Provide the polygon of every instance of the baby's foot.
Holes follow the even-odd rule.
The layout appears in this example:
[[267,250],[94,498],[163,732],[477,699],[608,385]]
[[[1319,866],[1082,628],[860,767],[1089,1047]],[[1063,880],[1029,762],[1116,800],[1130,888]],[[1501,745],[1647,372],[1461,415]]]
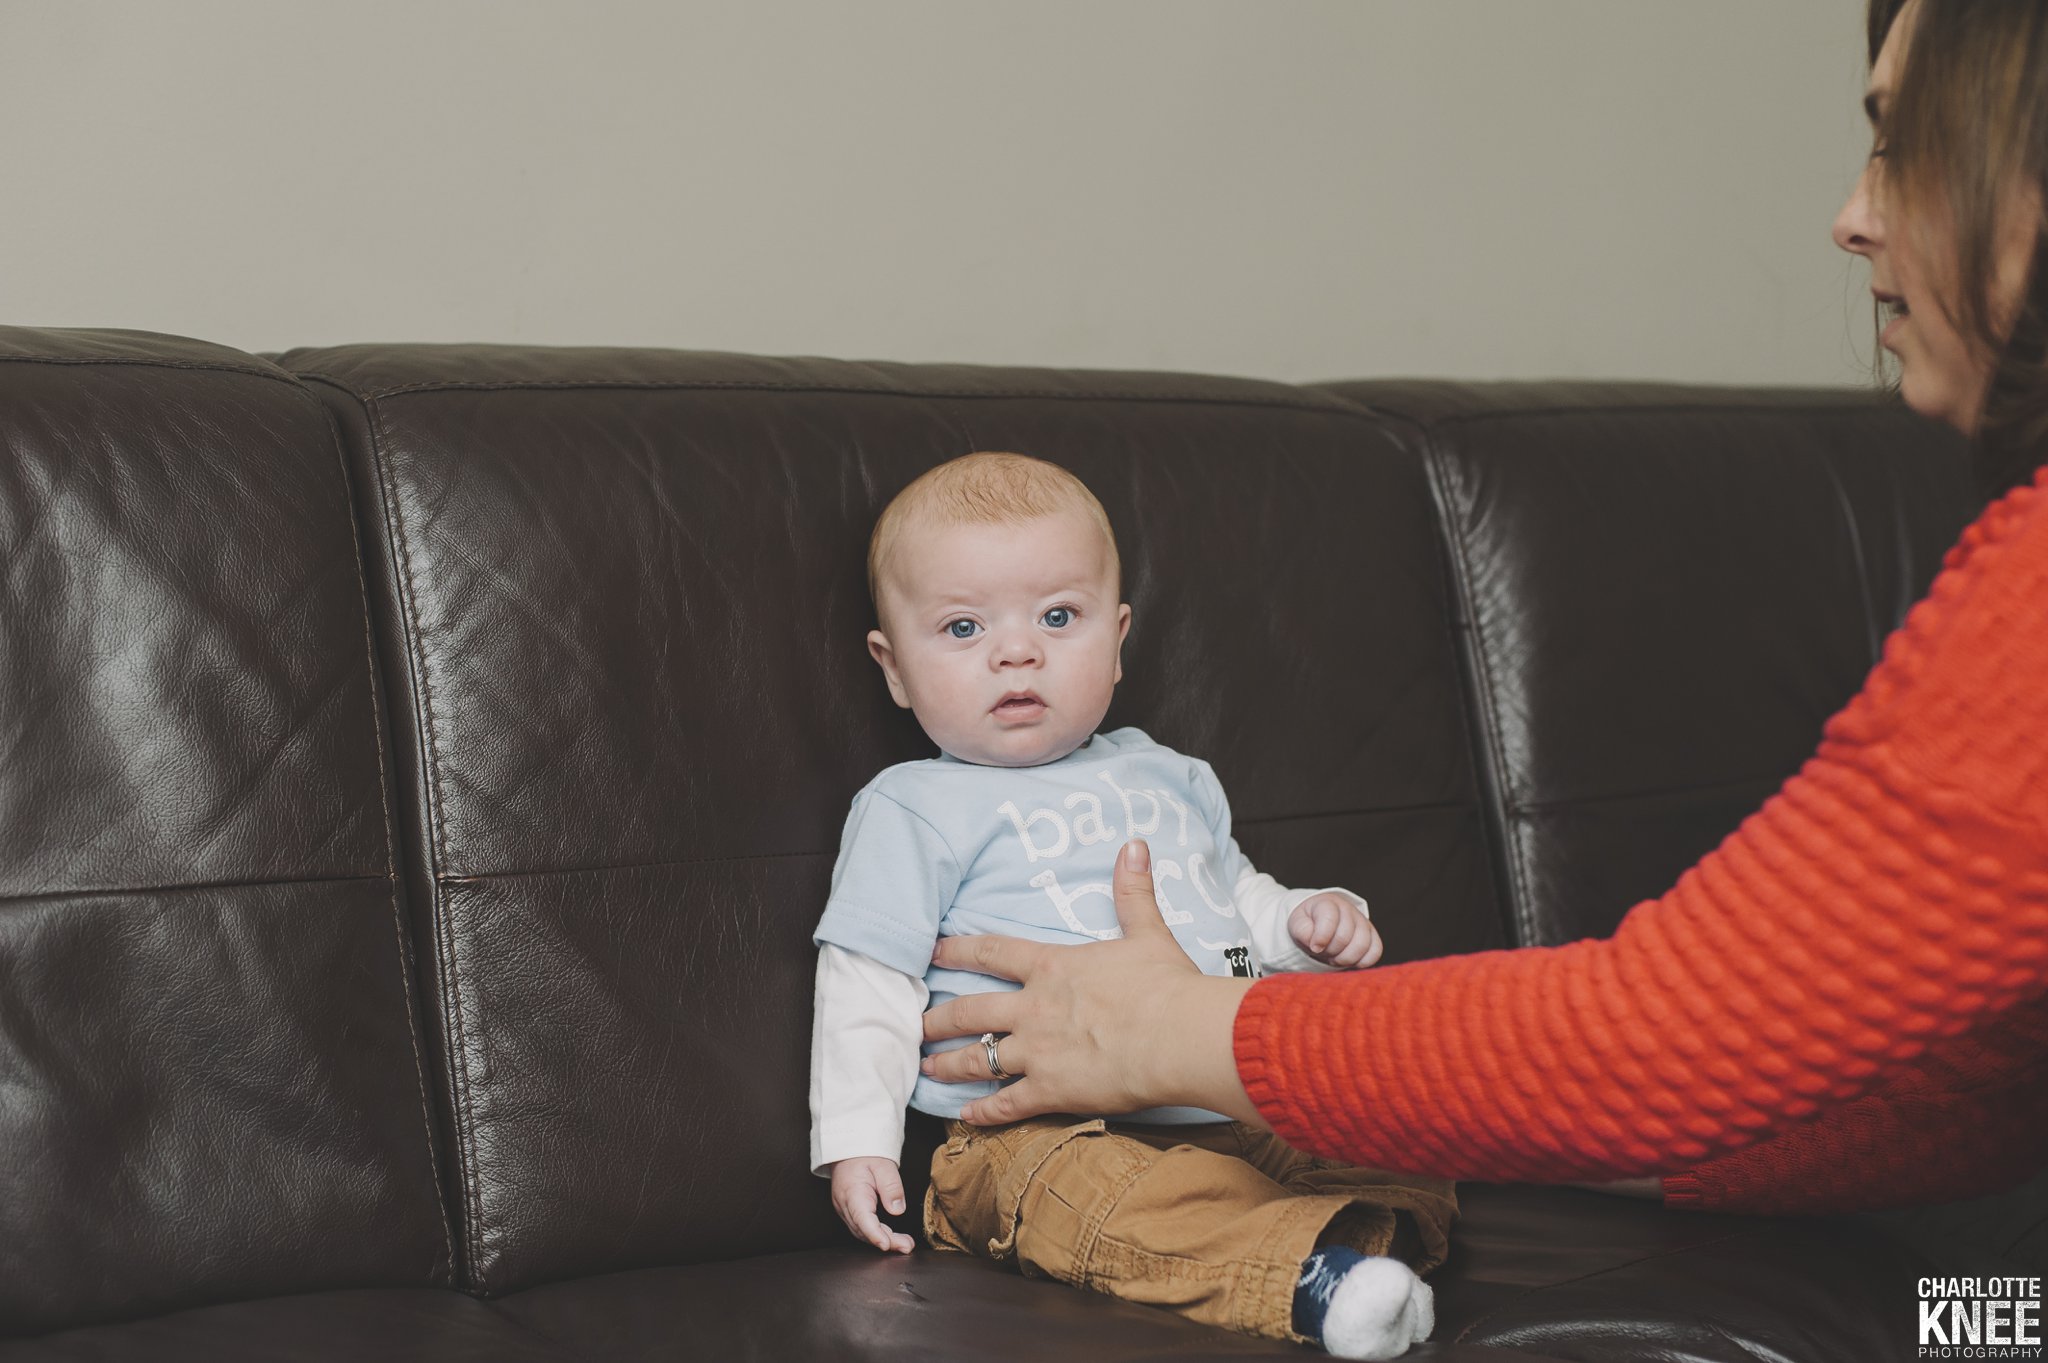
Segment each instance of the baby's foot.
[[1349,1359],[1382,1360],[1396,1358],[1429,1335],[1434,1327],[1433,1292],[1403,1262],[1391,1258],[1363,1256],[1345,1247],[1333,1246],[1317,1250],[1305,1261],[1294,1299],[1294,1326],[1298,1332],[1317,1340],[1330,1355]]

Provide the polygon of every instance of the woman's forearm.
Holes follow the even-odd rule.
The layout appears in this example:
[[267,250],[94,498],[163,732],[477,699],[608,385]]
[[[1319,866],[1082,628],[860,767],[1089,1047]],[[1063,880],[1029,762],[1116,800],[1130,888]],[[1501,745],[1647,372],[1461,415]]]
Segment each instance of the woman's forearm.
[[1152,1044],[1148,1061],[1153,1074],[1144,1081],[1146,1091],[1160,1094],[1164,1103],[1204,1108],[1261,1126],[1267,1125],[1242,1084],[1233,1052],[1233,1032],[1238,1005],[1254,982],[1244,978],[1191,975],[1173,996],[1161,1001],[1159,1024],[1152,1033],[1167,1044]]
[[[1321,1154],[1457,1177],[1551,1181],[1606,1179],[1688,1167],[1792,1127],[1866,1092],[1938,1037],[1962,1030],[2039,985],[2040,953],[1992,968],[1988,943],[2014,944],[2011,927],[1983,921],[2005,912],[1996,899],[1946,873],[1871,867],[1870,883],[1845,883],[1845,871],[1886,843],[1886,829],[1924,816],[1860,775],[1816,763],[1663,899],[1637,908],[1611,940],[1450,958],[1347,977],[1279,977],[1260,982],[1238,1010],[1234,1046],[1246,1092],[1282,1137]],[[1885,907],[1894,896],[1914,904],[1911,935]],[[1879,878],[1896,874],[1904,883],[1889,892]]]
[[2048,500],[2025,488],[1993,507],[1969,530],[1860,693],[1827,727],[1821,751],[1785,787],[1662,898],[1636,907],[1610,940],[1455,957],[1343,977],[1281,977],[1260,982],[1240,1006],[1233,1038],[1246,1091],[1281,1136],[1322,1154],[1450,1176],[1556,1181],[1607,1179],[1686,1167],[1788,1131],[1893,1079],[1934,1043],[1992,1021],[2048,987],[2048,634],[2039,623],[2048,592]]

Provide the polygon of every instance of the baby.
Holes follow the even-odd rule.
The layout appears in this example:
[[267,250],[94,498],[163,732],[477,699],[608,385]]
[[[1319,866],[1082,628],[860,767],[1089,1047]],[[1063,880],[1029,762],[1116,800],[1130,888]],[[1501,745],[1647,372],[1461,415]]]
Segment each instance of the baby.
[[923,1225],[933,1248],[969,1252],[1253,1335],[1315,1343],[1344,1358],[1394,1358],[1433,1327],[1432,1294],[1397,1253],[1428,1269],[1442,1260],[1455,1204],[1449,1183],[1346,1167],[1295,1152],[1270,1134],[1197,1108],[1154,1109],[1110,1122],[1071,1115],[982,1129],[958,1121],[961,1106],[1001,1084],[1000,1037],[981,1037],[990,1082],[948,1085],[920,1075],[921,1015],[930,1003],[1014,984],[931,965],[938,936],[990,932],[1064,943],[1120,936],[1111,890],[1113,860],[1126,839],[1147,839],[1159,909],[1188,955],[1208,973],[1361,968],[1378,961],[1383,947],[1362,901],[1345,890],[1289,891],[1250,866],[1231,835],[1230,809],[1209,765],[1162,747],[1134,728],[1096,733],[1122,673],[1120,649],[1130,623],[1115,540],[1100,502],[1066,470],[1022,455],[979,453],[954,460],[919,477],[886,508],[871,539],[868,573],[881,627],[867,637],[895,703],[910,709],[942,755],[887,768],[856,796],[820,925],[811,1089],[813,1170],[830,1175],[835,1208],[855,1236],[885,1251],[910,1252],[914,1242],[879,1219],[905,1209],[899,1168],[906,1105],[947,1120],[947,1143],[935,1154]]

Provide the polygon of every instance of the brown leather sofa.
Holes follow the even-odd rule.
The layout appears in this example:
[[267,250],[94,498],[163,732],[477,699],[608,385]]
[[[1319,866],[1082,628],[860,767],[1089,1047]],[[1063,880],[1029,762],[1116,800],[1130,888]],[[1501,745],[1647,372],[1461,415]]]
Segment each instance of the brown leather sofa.
[[[1112,716],[1214,763],[1250,855],[1286,881],[1360,888],[1399,960],[1597,935],[1712,845],[1802,760],[1973,509],[1958,450],[1907,414],[1859,395],[1627,386],[1362,382],[1313,387],[1191,376],[889,365],[639,350],[354,345],[262,358],[198,341],[135,333],[0,329],[0,1359],[1184,1359],[1297,1353],[931,1252],[887,1260],[850,1242],[805,1166],[811,932],[850,795],[879,767],[927,751],[865,655],[864,538],[882,502],[919,470],[972,448],[1019,448],[1072,466],[1102,495],[1122,539],[1136,619]],[[1868,1223],[1693,1215],[1572,1190],[1467,1185],[1454,1258],[1437,1276],[1440,1329],[1416,1360],[1873,1360],[1913,1356],[1915,1275],[1956,1266]]]

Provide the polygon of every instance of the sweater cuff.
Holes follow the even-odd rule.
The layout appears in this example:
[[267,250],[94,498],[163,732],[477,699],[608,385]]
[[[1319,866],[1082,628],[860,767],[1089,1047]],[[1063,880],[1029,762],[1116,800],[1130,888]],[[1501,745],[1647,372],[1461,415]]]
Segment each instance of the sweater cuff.
[[1676,1208],[1697,1210],[1706,1208],[1707,1194],[1702,1180],[1693,1173],[1664,1176],[1662,1184],[1665,1205]]
[[1295,1144],[1300,1134],[1291,1130],[1290,1113],[1276,1076],[1283,1060],[1268,1049],[1269,1018],[1286,986],[1285,976],[1257,981],[1241,998],[1233,1024],[1233,1053],[1242,1087],[1260,1114],[1280,1137]]

